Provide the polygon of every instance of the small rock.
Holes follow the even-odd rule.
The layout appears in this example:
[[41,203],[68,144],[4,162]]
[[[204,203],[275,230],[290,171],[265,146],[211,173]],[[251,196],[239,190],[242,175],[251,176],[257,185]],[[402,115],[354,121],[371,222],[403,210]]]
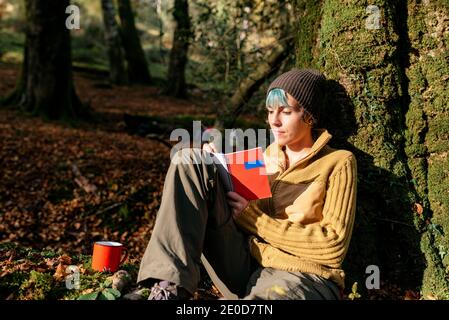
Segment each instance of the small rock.
[[129,285],[131,278],[128,272],[124,270],[118,270],[112,277],[112,288],[121,291],[128,285]]

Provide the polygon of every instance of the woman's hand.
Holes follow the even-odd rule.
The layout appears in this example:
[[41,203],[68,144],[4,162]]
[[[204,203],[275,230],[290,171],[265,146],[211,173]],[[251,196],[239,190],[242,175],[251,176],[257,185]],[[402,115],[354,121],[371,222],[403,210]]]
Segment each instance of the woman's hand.
[[213,153],[217,153],[217,149],[215,145],[214,146],[213,142],[208,142],[210,143],[205,143],[202,148],[203,150]]
[[227,200],[232,210],[232,214],[234,219],[238,218],[248,205],[249,201],[244,198],[237,193],[231,191],[227,193]]

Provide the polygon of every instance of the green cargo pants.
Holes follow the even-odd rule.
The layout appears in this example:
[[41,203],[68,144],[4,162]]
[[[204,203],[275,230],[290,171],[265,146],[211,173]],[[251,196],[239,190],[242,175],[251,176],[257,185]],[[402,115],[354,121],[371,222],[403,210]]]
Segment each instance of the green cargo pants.
[[260,267],[250,255],[248,244],[248,236],[242,232],[234,222],[226,197],[226,193],[220,180],[212,154],[200,149],[182,149],[174,155],[166,176],[161,204],[150,240],[142,259],[138,276],[138,283],[151,279],[167,280],[181,286],[192,293],[196,291],[200,278],[200,263],[202,263],[214,283],[227,300],[241,298],[250,299],[339,299],[339,290],[334,283],[316,275],[297,272],[290,272]]

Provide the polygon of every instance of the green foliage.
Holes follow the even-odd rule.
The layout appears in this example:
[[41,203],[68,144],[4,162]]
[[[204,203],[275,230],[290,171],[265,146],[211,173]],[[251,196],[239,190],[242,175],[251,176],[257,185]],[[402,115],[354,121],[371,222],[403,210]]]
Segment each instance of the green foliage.
[[91,65],[96,67],[108,69],[108,60],[106,54],[106,48],[104,42],[104,37],[102,29],[102,25],[98,20],[86,26],[83,33],[79,35],[72,36],[72,61],[75,63],[81,63],[85,65]]
[[[113,275],[109,273],[96,272],[91,269],[91,255],[78,255],[71,258],[65,255],[63,260],[60,259],[62,255],[50,250],[37,251],[29,248],[19,247],[13,244],[0,244],[0,257],[8,256],[11,258],[4,260],[0,260],[0,266],[5,274],[0,280],[0,299],[37,300],[109,300],[116,300],[122,298],[125,290],[129,289],[129,284],[134,283],[139,266],[132,263],[123,265],[121,269],[127,272],[124,280],[127,285],[121,288],[113,286]],[[64,259],[70,259],[69,263],[78,266],[80,273],[79,289],[70,289],[66,287],[66,275],[64,271],[68,265],[59,266],[59,261],[64,261]],[[117,288],[123,291],[121,293]]]
[[[213,1],[202,0],[193,2],[191,8],[194,13],[192,17],[195,28],[195,41],[192,45],[191,52],[195,52],[188,66],[190,75],[189,80],[199,86],[223,91],[227,95],[233,94],[237,84],[259,65],[264,62],[264,58],[269,54],[273,46],[277,45],[273,40],[281,38],[285,40],[290,26],[289,19],[294,14],[289,0],[277,1],[273,0],[261,1],[236,1],[226,0],[213,2]],[[223,99],[223,93],[216,97]]]
[[203,61],[197,66],[199,67],[196,71],[192,69],[195,78],[208,80],[214,82],[223,82],[227,87],[231,83],[235,83],[237,78],[239,78],[237,66],[237,58],[239,51],[236,45],[241,31],[237,25],[237,19],[243,19],[237,15],[244,15],[238,2],[225,0],[217,2],[203,1],[199,1],[194,4],[198,13],[192,24],[196,26],[196,32],[195,39],[196,47],[192,50],[197,50],[207,61]]
[[120,298],[121,294],[118,290],[111,287],[112,286],[112,282],[110,279],[106,279],[103,283],[101,283],[99,288],[96,290],[89,293],[83,294],[79,296],[77,300],[115,300],[119,298]]
[[23,289],[21,289],[23,284],[27,282],[30,276],[30,273],[17,271],[3,276],[0,282],[0,298],[5,299],[13,295],[13,292],[17,294],[17,296],[22,296]]
[[126,221],[125,222],[129,221],[130,217],[130,212],[127,205],[126,204],[122,206],[121,206],[118,213],[122,220]]
[[51,292],[54,286],[54,282],[53,277],[49,274],[37,272],[32,269],[29,279],[20,286],[19,290],[24,297],[27,294],[29,294],[28,291],[32,291],[33,299],[38,300],[44,300],[48,299]]
[[[19,33],[14,30],[9,30],[5,29],[5,30],[0,31],[0,62],[13,63],[20,63],[23,59],[23,48],[25,39],[24,35]],[[1,21],[0,26],[1,28]]]

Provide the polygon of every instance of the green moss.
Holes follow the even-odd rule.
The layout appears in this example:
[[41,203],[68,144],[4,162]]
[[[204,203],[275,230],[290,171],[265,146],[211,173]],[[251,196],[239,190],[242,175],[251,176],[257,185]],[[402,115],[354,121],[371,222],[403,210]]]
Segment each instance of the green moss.
[[[356,147],[373,156],[376,164],[387,171],[395,171],[401,175],[405,172],[405,163],[397,154],[396,150],[400,150],[401,142],[400,125],[401,121],[400,107],[397,99],[400,95],[399,82],[399,73],[397,69],[395,58],[397,53],[396,44],[398,36],[388,23],[384,22],[379,30],[371,30],[364,27],[368,15],[365,11],[366,6],[362,5],[357,1],[349,1],[345,9],[341,11],[341,1],[326,1],[323,7],[322,27],[320,31],[321,48],[320,65],[328,76],[339,81],[344,84],[353,101],[359,131],[352,141]],[[377,3],[383,15],[386,9],[386,1]]]
[[53,288],[53,279],[52,275],[44,273],[39,272],[31,270],[29,279],[20,286],[19,290],[20,294],[20,298],[27,299],[40,300],[44,300],[48,298],[49,294]]
[[422,288],[424,298],[430,295],[440,298],[449,298],[448,264],[449,242],[449,218],[447,214],[449,210],[449,163],[447,156],[449,149],[449,114],[447,106],[449,99],[449,83],[446,78],[449,73],[449,67],[447,62],[449,47],[449,36],[441,33],[441,24],[448,16],[448,2],[435,1],[424,3],[417,1],[409,1],[408,5],[409,19],[409,34],[411,45],[416,51],[416,55],[411,56],[410,63],[407,73],[410,81],[409,90],[411,101],[406,117],[408,130],[405,136],[407,140],[406,152],[409,157],[409,166],[426,211],[427,231],[422,237],[421,246],[427,261],[423,275]]
[[440,155],[430,156],[430,162],[428,174],[428,178],[429,198],[433,213],[432,222],[433,222],[439,225],[443,228],[445,236],[440,239],[437,243],[449,248],[449,238],[447,234],[449,231],[449,198],[448,194],[449,186],[449,160],[446,155],[444,156]]
[[424,208],[429,209],[427,197],[427,160],[423,157],[410,157],[408,160],[408,165],[411,171],[411,175],[413,179],[412,181],[421,199],[422,204],[421,204]]
[[0,284],[0,299],[4,300],[5,299],[17,298],[17,295],[23,283],[27,282],[31,274],[24,272],[13,272],[2,277]]
[[430,250],[433,248],[435,240],[434,240],[432,235],[427,233],[423,237],[421,244],[422,249],[426,254],[427,266],[423,273],[421,290],[424,299],[430,299],[434,298],[441,299],[449,299],[449,292],[447,284],[444,280],[447,276],[441,264],[441,258],[435,250]]
[[296,65],[300,68],[310,67],[315,66],[315,61],[317,53],[316,43],[317,31],[319,28],[321,17],[321,8],[322,0],[296,0],[296,10],[298,17],[298,31],[296,46],[296,54],[297,58]]
[[[322,5],[318,66],[326,75],[328,79],[334,79],[343,85],[351,100],[352,106],[346,109],[346,114],[334,127],[328,126],[331,132],[337,131],[339,127],[355,128],[346,138],[350,144],[346,146],[354,152],[358,161],[358,194],[357,217],[353,238],[348,256],[348,276],[355,281],[360,281],[367,265],[377,263],[383,272],[383,276],[386,281],[395,282],[413,290],[420,285],[419,281],[424,267],[424,261],[419,245],[420,239],[414,225],[420,224],[412,208],[418,197],[411,176],[408,159],[404,148],[408,147],[408,152],[418,155],[427,153],[426,147],[410,145],[405,146],[404,132],[406,131],[403,111],[406,107],[405,90],[407,80],[399,62],[407,57],[402,56],[404,40],[399,37],[403,32],[396,20],[398,14],[402,14],[393,1],[378,1],[374,4],[380,9],[380,29],[372,29],[365,27],[369,14],[365,11],[370,1],[346,1],[343,10],[341,1],[329,0]],[[422,121],[409,127],[422,132],[427,127]],[[423,141],[422,135],[412,132],[408,137],[415,141]],[[423,120],[422,114],[417,113],[409,118]],[[414,161],[417,169],[424,165],[423,160]],[[421,190],[425,191],[425,184],[420,179]],[[335,108],[335,104],[329,104],[328,110]],[[377,250],[387,246],[389,250]]]
[[428,145],[429,152],[434,153],[440,153],[448,151],[449,126],[448,118],[449,120],[449,115],[440,113],[436,118],[430,118],[428,130],[426,137],[426,141]]

